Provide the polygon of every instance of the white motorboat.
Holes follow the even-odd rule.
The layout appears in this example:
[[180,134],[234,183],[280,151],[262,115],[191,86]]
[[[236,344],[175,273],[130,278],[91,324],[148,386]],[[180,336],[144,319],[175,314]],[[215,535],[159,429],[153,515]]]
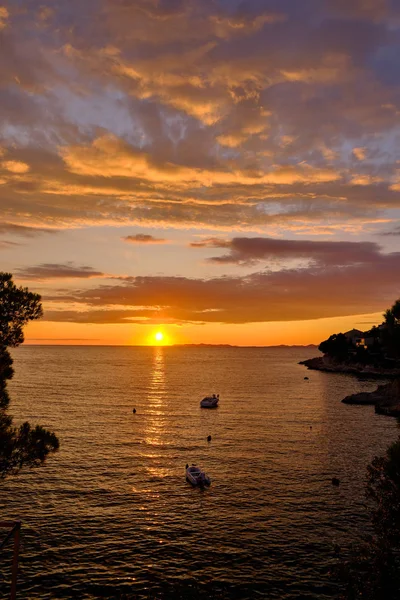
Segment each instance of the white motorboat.
[[205,408],[216,408],[218,405],[219,399],[219,395],[212,394],[211,396],[208,396],[202,399],[200,403],[200,407]]
[[192,464],[192,466],[186,465],[186,479],[194,486],[199,486],[210,485],[211,481],[208,475],[204,472],[196,465]]

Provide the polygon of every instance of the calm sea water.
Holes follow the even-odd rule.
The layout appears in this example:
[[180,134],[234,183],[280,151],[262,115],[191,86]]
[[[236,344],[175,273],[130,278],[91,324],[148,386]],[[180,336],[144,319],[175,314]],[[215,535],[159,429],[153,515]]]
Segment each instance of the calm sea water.
[[[353,391],[374,389],[375,382],[360,382],[352,377],[308,371],[297,362],[316,353],[309,349],[228,348],[40,347],[22,347],[14,352],[16,376],[11,383],[12,413],[18,423],[25,419],[47,425],[59,434],[62,449],[42,468],[24,473],[1,484],[1,519],[22,519],[23,529],[19,582],[20,599],[91,598],[220,598],[319,599],[335,597],[337,590],[328,573],[335,561],[333,545],[357,540],[367,523],[363,491],[367,463],[398,437],[396,419],[375,415],[372,407],[344,406],[339,400]],[[185,463],[198,463],[212,478],[212,486],[204,491],[192,487],[184,480]],[[10,551],[0,552],[0,598],[7,598]],[[221,400],[218,410],[200,410],[198,401],[209,392],[219,392]],[[342,479],[339,489],[330,485],[333,475]]]

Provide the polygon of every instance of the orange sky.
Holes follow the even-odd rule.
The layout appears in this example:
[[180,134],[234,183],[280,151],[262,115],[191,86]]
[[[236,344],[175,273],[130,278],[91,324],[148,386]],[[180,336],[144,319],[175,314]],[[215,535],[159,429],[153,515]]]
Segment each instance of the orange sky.
[[[376,313],[348,317],[323,319],[310,321],[274,322],[256,324],[247,324],[231,326],[226,324],[177,326],[171,325],[148,326],[110,325],[88,325],[39,322],[32,322],[26,329],[26,344],[118,345],[163,345],[193,343],[226,344],[244,346],[295,345],[318,344],[334,332],[346,331],[355,327],[365,330],[382,321],[382,314]],[[156,332],[163,332],[163,341],[157,341],[155,337]]]
[[400,5],[380,0],[294,0],[136,1],[98,0],[94,15],[92,3],[52,1],[0,3],[0,39],[4,61],[0,61],[0,269],[13,273],[15,281],[43,295],[44,319],[29,326],[26,343],[150,344],[159,328],[171,343],[219,343],[261,345],[318,343],[332,333],[356,327],[364,329],[381,322],[381,313],[399,297],[400,259],[400,77]]

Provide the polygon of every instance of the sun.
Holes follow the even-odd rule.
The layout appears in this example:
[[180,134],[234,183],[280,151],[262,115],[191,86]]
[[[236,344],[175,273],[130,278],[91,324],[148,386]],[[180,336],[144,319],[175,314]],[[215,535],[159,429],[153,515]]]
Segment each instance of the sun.
[[169,335],[170,334],[160,328],[152,331],[149,335],[147,339],[147,344],[153,346],[168,346],[172,343]]

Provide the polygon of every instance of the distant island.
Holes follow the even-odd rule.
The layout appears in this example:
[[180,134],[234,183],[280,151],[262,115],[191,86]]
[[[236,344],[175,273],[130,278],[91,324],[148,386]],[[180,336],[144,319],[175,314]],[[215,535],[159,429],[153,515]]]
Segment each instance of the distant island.
[[373,392],[367,393],[354,394],[343,399],[344,404],[370,404],[375,405],[376,412],[392,416],[400,416],[400,298],[393,306],[384,313],[384,320],[381,324],[366,331],[355,329],[343,333],[333,334],[317,347],[324,355],[299,362],[310,369],[328,372],[352,374],[358,376],[395,379],[392,383],[381,385]]
[[172,345],[174,346],[185,347],[237,347],[239,346],[228,344],[221,344],[201,343],[188,343],[176,344],[176,343]]
[[173,344],[173,346],[184,347],[204,347],[209,348],[207,347],[238,348],[302,348],[300,349],[309,348],[317,348],[317,344],[300,345],[292,344],[294,345],[286,344],[273,345],[259,346],[241,346],[229,344],[222,344],[200,343],[184,343],[182,344]]

